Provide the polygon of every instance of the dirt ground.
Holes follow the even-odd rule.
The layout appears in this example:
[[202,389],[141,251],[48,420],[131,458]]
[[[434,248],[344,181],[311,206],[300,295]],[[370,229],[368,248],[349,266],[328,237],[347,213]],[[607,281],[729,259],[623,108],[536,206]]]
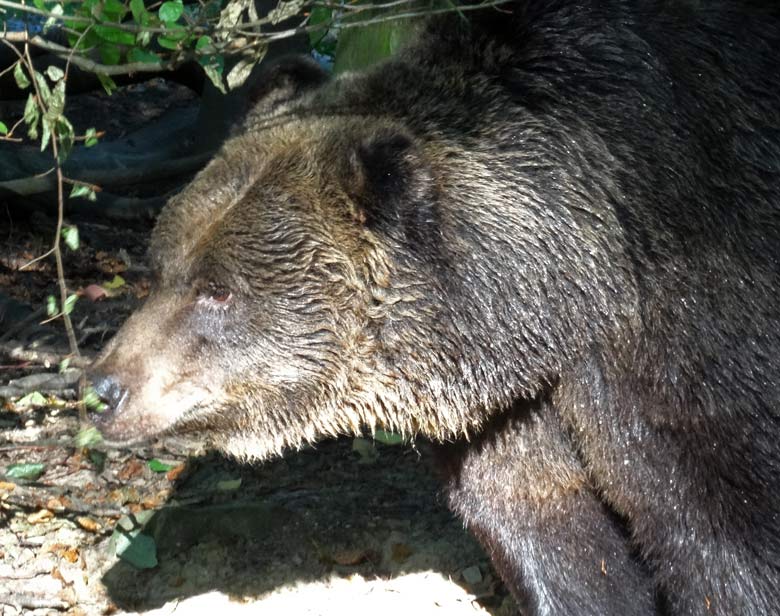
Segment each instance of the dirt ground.
[[[136,450],[77,447],[73,442],[80,425],[75,405],[78,370],[58,371],[58,359],[68,352],[60,322],[43,325],[45,297],[55,293],[54,262],[49,258],[22,272],[20,266],[49,249],[54,227],[52,216],[37,210],[21,213],[0,209],[0,614],[201,614],[210,612],[321,615],[380,614],[517,615],[518,611],[481,549],[441,502],[426,442],[389,445],[351,437],[319,445],[258,466],[244,466],[207,451],[207,438],[167,439]],[[81,247],[64,255],[69,288],[83,291],[96,284],[109,295],[94,301],[82,295],[72,314],[84,358],[93,357],[149,291],[145,254],[151,224],[80,220]],[[103,102],[92,94],[81,107],[85,115],[111,125],[110,107],[123,104],[145,121],[154,114],[154,101],[171,96],[154,91],[154,83],[132,92],[130,102]],[[118,274],[125,283],[108,289]],[[33,390],[44,398],[23,400]]]

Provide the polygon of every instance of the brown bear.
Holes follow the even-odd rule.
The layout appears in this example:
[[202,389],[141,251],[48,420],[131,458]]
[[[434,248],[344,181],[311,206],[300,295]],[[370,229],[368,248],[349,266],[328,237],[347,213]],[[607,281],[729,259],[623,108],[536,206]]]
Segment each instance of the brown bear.
[[435,19],[404,52],[367,72],[328,79],[307,59],[287,59],[267,68],[256,106],[211,163],[162,212],[150,247],[157,278],[151,297],[113,339],[95,366],[95,387],[111,408],[98,419],[106,437],[124,442],[172,431],[206,430],[222,450],[254,461],[333,435],[384,428],[438,442],[448,500],[487,549],[505,580],[531,614],[780,614],[780,69],[780,8],[772,3],[674,0],[519,0],[496,8]]

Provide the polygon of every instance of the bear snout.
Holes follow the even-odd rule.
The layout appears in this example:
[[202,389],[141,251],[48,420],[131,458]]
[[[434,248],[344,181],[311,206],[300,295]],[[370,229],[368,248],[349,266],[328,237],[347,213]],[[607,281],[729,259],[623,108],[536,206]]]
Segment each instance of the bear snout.
[[100,400],[109,407],[97,416],[103,420],[108,416],[117,413],[127,400],[129,393],[129,389],[114,375],[93,371],[88,375],[88,379]]

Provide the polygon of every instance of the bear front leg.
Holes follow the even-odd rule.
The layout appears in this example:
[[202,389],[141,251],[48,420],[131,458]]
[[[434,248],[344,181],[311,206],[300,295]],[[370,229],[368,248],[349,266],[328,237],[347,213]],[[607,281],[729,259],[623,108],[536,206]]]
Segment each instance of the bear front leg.
[[475,440],[440,446],[437,450],[446,475],[446,492],[451,508],[462,517],[490,555],[501,576],[529,615],[623,616],[656,614],[656,600],[651,576],[633,556],[628,537],[620,522],[596,496],[554,409],[547,403],[535,403],[529,407],[514,409],[491,425]]

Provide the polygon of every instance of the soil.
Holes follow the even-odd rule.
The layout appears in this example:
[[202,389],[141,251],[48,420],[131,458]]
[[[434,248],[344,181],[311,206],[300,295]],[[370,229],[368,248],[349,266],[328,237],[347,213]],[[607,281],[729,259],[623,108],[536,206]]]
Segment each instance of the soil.
[[[372,614],[517,615],[517,608],[479,546],[441,501],[426,442],[389,445],[367,439],[346,438],[288,454],[284,458],[254,466],[243,465],[206,450],[207,438],[168,438],[134,450],[76,446],[74,440],[81,427],[76,407],[78,372],[60,373],[59,360],[69,352],[60,320],[42,325],[46,297],[57,294],[53,259],[45,259],[22,271],[21,266],[50,249],[55,221],[39,211],[13,215],[0,209],[0,457],[0,614],[200,614],[208,612],[325,615]],[[96,220],[79,220],[80,248],[64,254],[68,288],[82,293],[72,314],[84,362],[93,357],[149,292],[149,276],[145,256],[151,225],[143,220],[122,225]],[[182,96],[171,96],[169,85],[150,82],[109,102],[93,105],[95,95],[73,103],[75,120],[124,133],[152,117],[170,100],[183,101]],[[41,464],[39,472],[19,478],[21,464]],[[119,108],[132,125],[112,129]],[[34,388],[44,399],[24,401],[23,395]],[[112,289],[109,284],[118,275],[125,282]],[[96,287],[107,295],[93,301]]]

